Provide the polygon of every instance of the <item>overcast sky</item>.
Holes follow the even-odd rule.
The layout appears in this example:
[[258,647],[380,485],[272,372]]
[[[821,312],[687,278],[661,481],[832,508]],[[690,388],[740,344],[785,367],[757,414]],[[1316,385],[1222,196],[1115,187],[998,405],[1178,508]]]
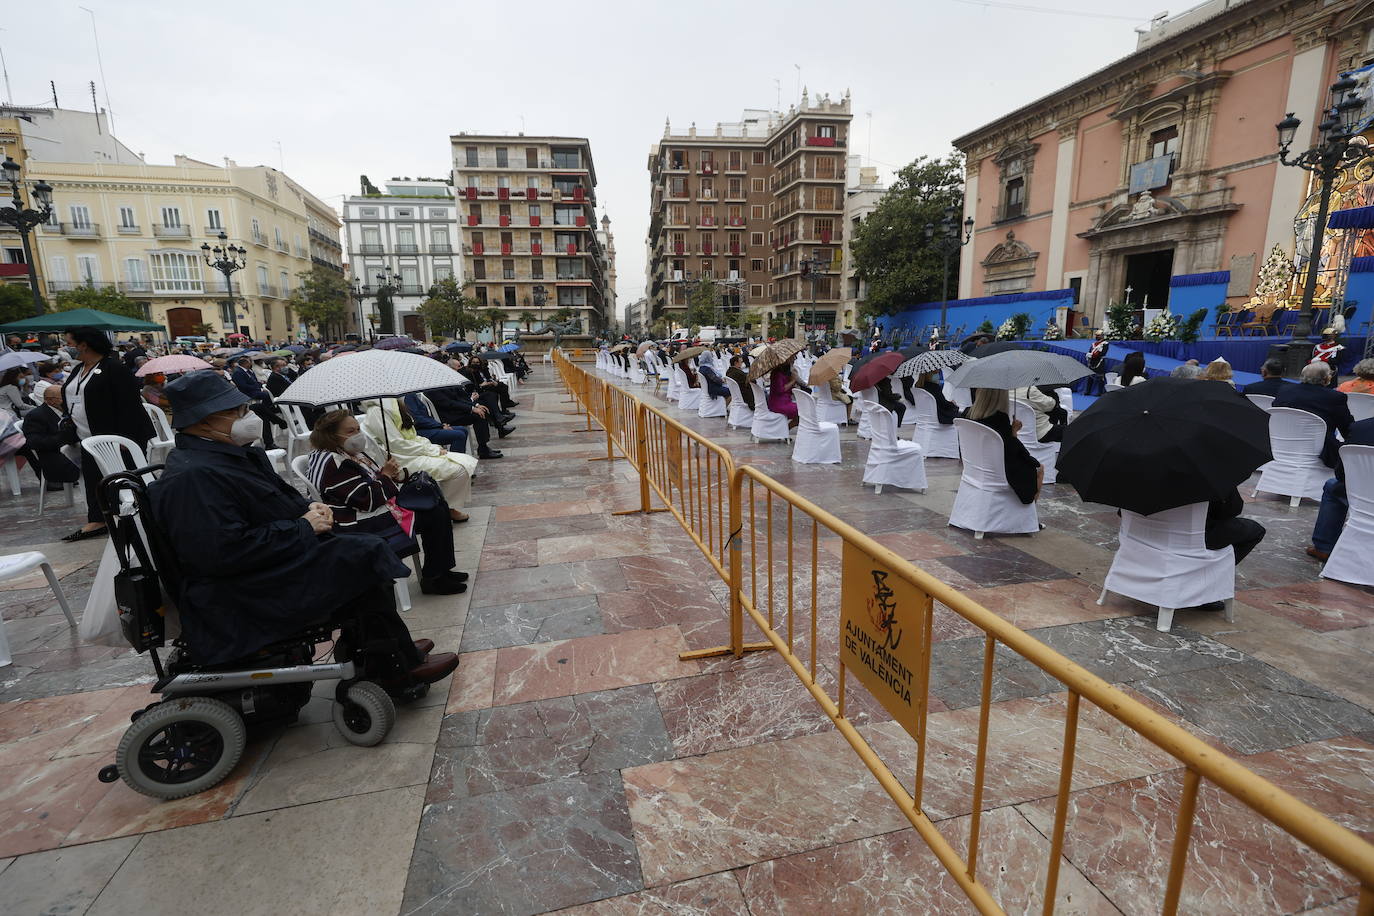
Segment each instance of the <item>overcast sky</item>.
[[[360,173],[379,183],[390,176],[446,176],[451,168],[449,136],[459,131],[587,136],[597,165],[599,213],[610,215],[617,240],[620,307],[643,294],[649,190],[646,159],[668,116],[676,131],[738,119],[742,109],[794,104],[799,83],[837,99],[849,88],[855,114],[850,152],[868,156],[885,176],[919,155],[943,155],[952,138],[1134,50],[1134,30],[1165,9],[1122,0],[1041,0],[984,4],[962,0],[682,2],[424,2],[420,0],[238,0],[229,4],[140,0],[51,0],[9,6],[0,39],[15,104],[49,104],[54,80],[62,107],[90,110],[92,80],[103,108],[107,89],[117,136],[151,163],[169,163],[176,152],[218,164],[227,155],[244,165],[277,165],[332,206],[357,189]],[[89,13],[96,14],[105,80],[103,88]]]

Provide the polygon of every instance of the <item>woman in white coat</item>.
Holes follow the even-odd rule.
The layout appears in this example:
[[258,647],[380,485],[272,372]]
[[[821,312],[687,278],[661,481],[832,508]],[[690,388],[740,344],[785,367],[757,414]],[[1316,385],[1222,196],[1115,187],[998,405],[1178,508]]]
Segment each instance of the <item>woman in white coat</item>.
[[411,473],[426,472],[438,483],[451,510],[454,522],[466,521],[469,517],[461,511],[470,495],[471,480],[479,462],[467,453],[453,452],[420,436],[409,414],[397,399],[388,398],[381,401],[368,401],[363,404],[366,412],[361,428],[369,440],[368,455],[380,464],[390,455],[404,471]]

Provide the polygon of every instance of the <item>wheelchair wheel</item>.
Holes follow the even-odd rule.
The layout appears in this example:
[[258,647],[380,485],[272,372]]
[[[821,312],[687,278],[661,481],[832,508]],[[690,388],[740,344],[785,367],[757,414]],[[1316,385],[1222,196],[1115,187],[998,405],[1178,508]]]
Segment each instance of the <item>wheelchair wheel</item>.
[[360,746],[374,746],[384,739],[394,724],[396,716],[395,706],[390,696],[377,684],[367,681],[358,681],[348,688],[346,702],[335,702],[332,711],[334,724],[341,734],[349,743]]
[[239,761],[246,742],[246,731],[240,714],[223,702],[205,697],[186,697],[167,700],[143,712],[124,734],[116,751],[116,767],[127,784],[140,793],[160,799],[175,799],[199,793],[221,782]]

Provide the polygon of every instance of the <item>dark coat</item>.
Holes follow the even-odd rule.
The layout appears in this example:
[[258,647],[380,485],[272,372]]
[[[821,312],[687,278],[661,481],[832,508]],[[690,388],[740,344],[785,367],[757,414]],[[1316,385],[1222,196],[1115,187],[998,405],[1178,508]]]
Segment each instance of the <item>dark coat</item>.
[[752,387],[748,381],[747,374],[744,369],[737,367],[732,367],[727,370],[726,375],[735,380],[740,390],[742,398],[751,411],[754,409],[754,397]]
[[257,379],[256,375],[250,370],[246,370],[240,367],[235,367],[231,373],[231,380],[240,391],[253,399],[266,402],[271,400],[270,394]]
[[1321,418],[1327,426],[1326,439],[1320,456],[1323,463],[1332,468],[1337,467],[1339,461],[1338,450],[1341,443],[1336,438],[1336,433],[1347,434],[1354,421],[1349,409],[1346,394],[1314,384],[1294,384],[1281,389],[1271,406],[1304,410]]
[[1295,383],[1282,378],[1264,378],[1259,381],[1248,384],[1241,389],[1242,395],[1250,395],[1250,394],[1276,397],[1280,391]]
[[[1357,445],[1374,446],[1374,418],[1354,422],[1345,435],[1343,445]],[[1343,481],[1344,477],[1343,463],[1338,461],[1335,471],[1337,477]]]
[[80,469],[59,451],[64,444],[59,429],[60,414],[45,404],[28,412],[22,420],[22,429],[28,446],[34,454],[45,481],[65,483],[77,481],[80,477]]
[[425,394],[430,399],[439,415],[439,420],[452,426],[468,426],[481,419],[473,411],[474,403],[471,398],[470,389],[465,386],[455,386],[447,388],[426,390]]
[[953,421],[958,415],[960,410],[958,406],[947,399],[944,394],[941,386],[932,380],[929,380],[921,387],[935,398],[937,418],[940,424],[952,425]]
[[266,389],[275,397],[279,397],[291,383],[291,379],[281,373],[276,372],[272,372],[269,376],[265,384]]
[[180,434],[160,479],[148,487],[155,518],[174,549],[181,573],[174,598],[180,610],[183,636],[198,663],[214,664],[232,661],[329,618],[338,608],[369,589],[409,574],[383,539],[365,534],[316,535],[303,517],[310,503],[275,473],[264,450],[240,447]]
[[[92,435],[117,435],[134,441],[143,449],[155,433],[152,422],[145,411],[141,383],[115,356],[107,356],[98,363],[81,390],[88,424]],[[64,399],[69,406],[75,398],[74,387],[81,372],[73,370],[63,384]]]
[[1041,465],[1027,450],[1012,430],[1011,420],[1005,412],[998,411],[976,421],[995,431],[1003,441],[1005,471],[1008,484],[1023,504],[1029,504],[1034,501],[1037,488],[1037,470]]

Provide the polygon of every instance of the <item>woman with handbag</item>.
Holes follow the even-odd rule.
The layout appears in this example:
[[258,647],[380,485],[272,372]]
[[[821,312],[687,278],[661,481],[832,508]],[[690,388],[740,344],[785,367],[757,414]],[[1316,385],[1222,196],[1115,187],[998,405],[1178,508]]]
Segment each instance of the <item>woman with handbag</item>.
[[447,504],[439,498],[430,508],[412,512],[396,504],[403,473],[394,457],[379,466],[365,452],[366,440],[355,417],[343,409],[326,413],[316,424],[309,439],[315,450],[309,455],[308,477],[319,493],[321,501],[332,510],[334,529],[340,533],[369,533],[384,538],[398,555],[409,555],[417,536],[423,549],[420,584],[423,594],[455,594],[465,592],[468,574],[455,571],[453,534]]
[[[413,479],[422,471],[436,483],[455,523],[468,521],[468,516],[460,511],[469,497],[472,477],[477,468],[478,460],[462,452],[454,452],[421,437],[409,413],[401,402],[393,397],[379,401],[367,401],[362,404],[366,412],[361,428],[368,438],[368,454],[379,464],[392,457]],[[407,487],[422,489],[420,481],[407,481]]]

